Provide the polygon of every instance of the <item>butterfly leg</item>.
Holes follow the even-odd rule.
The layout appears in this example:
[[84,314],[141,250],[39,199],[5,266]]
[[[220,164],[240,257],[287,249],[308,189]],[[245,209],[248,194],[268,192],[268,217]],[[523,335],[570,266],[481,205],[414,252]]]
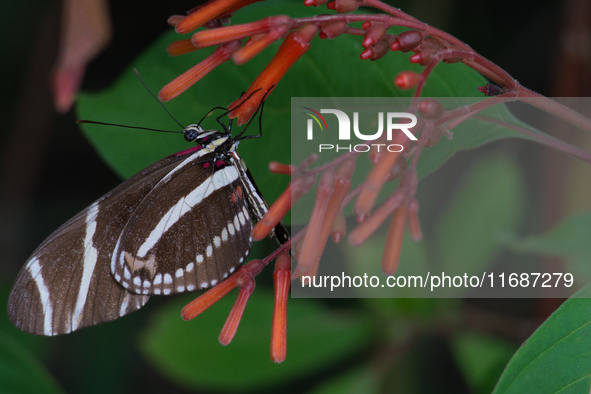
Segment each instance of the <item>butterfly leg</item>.
[[[258,138],[262,137],[262,118],[265,100],[267,96],[270,92],[274,85],[272,85],[271,88],[266,91],[255,113],[249,120],[248,122],[241,132],[237,135],[235,139],[239,140],[253,138]],[[255,117],[259,113],[259,135],[242,136],[248,128]],[[257,89],[256,91],[251,94],[251,96],[255,93],[261,89]]]

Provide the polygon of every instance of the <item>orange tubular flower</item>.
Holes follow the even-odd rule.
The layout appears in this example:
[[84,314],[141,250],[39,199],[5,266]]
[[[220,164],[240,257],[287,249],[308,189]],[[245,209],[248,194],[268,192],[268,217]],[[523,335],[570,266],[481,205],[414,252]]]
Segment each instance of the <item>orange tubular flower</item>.
[[236,51],[232,56],[234,63],[238,65],[242,65],[253,58],[274,42],[285,36],[289,30],[288,24],[281,24],[272,28],[269,33]]
[[[315,206],[301,250],[301,253],[298,259],[298,274],[306,273],[310,275],[316,275],[318,264],[329,236],[332,230],[335,219],[340,209],[342,202],[351,188],[352,183],[350,179],[355,169],[355,162],[351,159],[342,164],[336,169],[335,174],[334,186],[331,189],[330,197],[324,209]],[[317,204],[321,194],[321,179],[318,189]],[[315,220],[316,214],[323,215]],[[318,227],[316,227],[316,221],[318,221]]]
[[176,97],[186,90],[216,67],[230,59],[233,52],[238,49],[241,45],[239,41],[232,41],[221,46],[214,51],[210,56],[173,80],[163,87],[158,94],[158,98],[164,102],[169,101]]
[[175,27],[181,20],[185,18],[185,16],[183,15],[171,15],[167,20],[167,22],[170,26]]
[[348,242],[354,246],[358,246],[365,242],[370,235],[374,233],[385,220],[392,212],[400,207],[404,200],[404,194],[396,192],[388,198],[381,206],[351,232],[348,237]]
[[413,199],[409,205],[409,231],[413,240],[418,243],[422,238],[422,233],[418,216],[419,204],[417,200]]
[[259,241],[263,239],[268,235],[287,213],[291,208],[292,190],[294,182],[293,180],[288,187],[272,205],[269,210],[260,221],[255,224],[251,233],[254,241]]
[[235,281],[228,279],[208,290],[200,296],[182,308],[181,315],[182,319],[186,321],[191,320],[206,310],[226,295],[237,286]]
[[222,44],[226,42],[242,39],[253,35],[266,32],[279,25],[286,25],[289,27],[293,26],[294,22],[290,17],[283,15],[268,17],[251,23],[227,26],[213,29],[199,31],[192,35],[191,41],[195,47],[200,48]]
[[[329,202],[325,217],[320,241],[318,258],[320,258],[327,240],[329,234],[335,231],[335,227],[339,228],[339,213],[341,209],[341,204],[351,188],[352,184],[351,178],[355,169],[355,161],[349,160],[339,166],[336,170],[336,180],[333,194]],[[339,243],[340,239],[335,241],[335,243]],[[344,218],[341,212],[340,217]],[[344,225],[346,229],[346,223]]]
[[208,22],[235,11],[248,5],[262,0],[212,0],[200,7],[194,12],[185,17],[177,23],[175,29],[178,34],[186,34],[202,26]]
[[292,204],[307,192],[315,183],[315,177],[310,175],[303,177],[297,177],[293,179],[288,187],[271,206],[268,211],[259,222],[257,222],[252,231],[252,237],[254,241],[259,241],[263,239],[268,235],[287,213],[291,208]]
[[334,190],[335,178],[335,174],[331,171],[327,171],[320,177],[314,208],[309,222],[307,228],[298,262],[298,266],[300,274],[308,273],[315,276],[316,272],[310,272],[312,268],[316,266],[318,254],[318,248],[325,217],[329,202]]
[[289,296],[289,291],[291,280],[291,259],[288,253],[284,253],[278,257],[275,266],[275,270],[273,275],[275,292],[275,298],[271,337],[271,348],[270,350],[272,362],[279,363],[284,362],[286,355],[287,301]]
[[189,53],[199,49],[195,47],[190,39],[186,39],[173,42],[168,46],[167,51],[170,56],[177,56]]
[[346,220],[343,213],[337,213],[335,217],[331,226],[330,232],[334,243],[340,243],[341,238],[346,234]]
[[382,258],[382,270],[386,276],[392,276],[396,271],[398,266],[406,221],[407,215],[407,208],[405,204],[395,211],[387,236]]
[[233,289],[241,284],[239,279],[244,272],[253,277],[261,272],[265,265],[262,260],[256,259],[249,262],[243,266],[231,276],[207,291],[185,306],[181,312],[181,316],[185,321],[190,320],[196,317],[226,295]]
[[282,174],[293,175],[298,172],[297,171],[298,169],[294,165],[290,165],[274,161],[269,162],[269,169],[272,173],[277,174]]
[[219,343],[225,346],[231,342],[236,332],[249,298],[255,287],[255,282],[253,276],[247,272],[243,272],[236,278],[235,283],[240,287],[238,296],[233,307],[228,316],[219,336]]
[[[354,207],[354,212],[356,215],[359,222],[361,222],[368,216],[379,193],[384,183],[387,179],[391,169],[395,164],[403,152],[389,152],[382,155],[378,163],[372,170],[366,179],[364,187],[356,200]],[[407,146],[409,140],[404,134],[400,133],[393,138],[392,143]]]
[[[282,44],[274,57],[270,62],[254,81],[242,97],[251,97],[228,115],[231,118],[238,118],[238,125],[241,125],[248,121],[260,105],[261,101],[271,92],[288,70],[309,48],[310,42],[316,34],[318,30],[317,24],[305,24],[296,31],[289,34]],[[240,98],[228,106],[228,108],[236,107],[244,99]]]

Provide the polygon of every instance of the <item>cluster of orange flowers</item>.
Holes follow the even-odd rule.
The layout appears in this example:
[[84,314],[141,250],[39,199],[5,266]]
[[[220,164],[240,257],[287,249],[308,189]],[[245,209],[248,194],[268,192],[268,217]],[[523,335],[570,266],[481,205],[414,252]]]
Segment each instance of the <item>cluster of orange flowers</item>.
[[[422,116],[414,134],[421,136],[417,142],[410,141],[402,134],[390,142],[404,146],[406,152],[369,152],[374,166],[362,185],[352,190],[351,176],[355,170],[354,155],[344,155],[327,166],[308,171],[313,158],[299,167],[271,162],[271,171],[278,174],[289,174],[294,176],[289,186],[255,226],[252,235],[254,240],[261,240],[269,234],[297,200],[313,187],[319,175],[315,204],[308,226],[266,259],[250,261],[229,278],[203,294],[184,308],[181,314],[185,320],[194,318],[234,288],[240,287],[238,298],[220,335],[220,343],[227,344],[232,340],[248,299],[254,288],[254,278],[268,263],[277,258],[274,275],[276,293],[271,345],[271,357],[274,362],[283,362],[286,354],[286,303],[291,280],[303,274],[314,276],[329,236],[338,243],[346,233],[343,208],[354,199],[354,212],[359,224],[348,236],[349,243],[355,246],[364,242],[387,218],[392,217],[383,254],[382,271],[391,276],[397,269],[403,236],[407,223],[412,237],[416,242],[422,238],[418,215],[419,204],[415,197],[418,179],[415,167],[422,148],[432,146],[444,135],[450,136],[449,129],[466,119],[470,113],[444,115],[442,104],[432,99],[412,103]],[[229,113],[230,118],[238,118],[239,125],[247,122],[293,64],[309,49],[311,40],[318,34],[320,38],[331,39],[342,34],[362,35],[362,59],[378,60],[389,51],[416,52],[409,61],[426,66],[421,74],[403,70],[393,81],[401,89],[416,88],[415,99],[419,96],[423,83],[437,62],[464,62],[502,86],[486,89],[492,95],[505,93],[501,88],[519,86],[499,68],[486,62],[463,43],[443,32],[430,28],[413,18],[376,0],[336,0],[327,3],[327,7],[341,13],[351,12],[361,5],[372,6],[386,12],[388,15],[325,15],[309,18],[293,18],[284,15],[269,17],[251,23],[224,26],[231,13],[258,0],[212,0],[189,12],[188,16],[174,16],[168,19],[178,33],[187,34],[200,27],[206,28],[192,34],[191,38],[178,41],[169,46],[168,51],[171,56],[182,55],[207,46],[219,46],[210,56],[169,83],[158,93],[162,102],[175,98],[220,64],[231,59],[237,64],[244,64],[277,40],[284,40],[274,57],[242,96],[228,106],[235,109]],[[400,178],[397,190],[371,213],[384,182]],[[289,250],[293,245],[298,263],[292,279]],[[397,35],[386,32],[394,24],[412,29]],[[318,6],[324,4],[326,0],[304,0],[304,6]],[[362,22],[362,29],[349,26],[353,22]],[[472,114],[482,109],[474,107]],[[411,165],[406,162],[413,155]]]

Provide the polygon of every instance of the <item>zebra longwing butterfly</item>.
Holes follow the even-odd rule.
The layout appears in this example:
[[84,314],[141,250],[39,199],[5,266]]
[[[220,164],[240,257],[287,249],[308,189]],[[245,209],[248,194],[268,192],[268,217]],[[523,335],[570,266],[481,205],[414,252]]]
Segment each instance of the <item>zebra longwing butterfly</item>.
[[[250,252],[252,223],[258,221],[268,208],[250,173],[235,150],[242,139],[261,137],[257,135],[242,136],[248,125],[234,138],[231,133],[232,120],[227,127],[220,119],[228,113],[217,118],[224,130],[204,130],[199,124],[187,126],[183,131],[186,140],[198,143],[195,147],[164,158],[128,179],[85,209],[51,234],[34,252],[20,272],[11,291],[8,304],[9,319],[17,328],[30,333],[49,336],[69,333],[78,329],[113,320],[143,307],[152,295],[165,295],[198,290],[214,286],[235,271],[244,261]],[[280,242],[285,242],[290,236],[281,224],[274,230]]]

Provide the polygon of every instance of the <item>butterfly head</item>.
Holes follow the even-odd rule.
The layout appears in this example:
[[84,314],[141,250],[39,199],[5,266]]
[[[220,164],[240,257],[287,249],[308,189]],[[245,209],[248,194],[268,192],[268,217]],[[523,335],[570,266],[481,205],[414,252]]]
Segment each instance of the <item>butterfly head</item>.
[[184,128],[183,132],[185,140],[189,142],[204,142],[208,141],[208,137],[217,134],[222,133],[218,130],[212,129],[208,130],[196,124],[192,124]]

